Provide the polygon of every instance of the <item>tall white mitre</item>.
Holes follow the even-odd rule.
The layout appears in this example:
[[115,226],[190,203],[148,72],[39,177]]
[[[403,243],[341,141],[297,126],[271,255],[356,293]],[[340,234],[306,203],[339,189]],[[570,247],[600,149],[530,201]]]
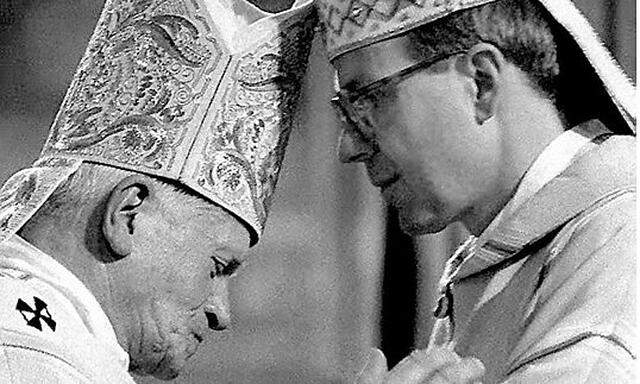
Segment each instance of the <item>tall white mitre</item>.
[[83,162],[98,163],[172,180],[230,211],[251,229],[254,245],[262,234],[290,132],[293,124],[316,21],[315,10],[310,0],[298,1],[287,11],[275,14],[265,12],[243,0],[107,0],[97,25],[54,122],[41,154],[33,166],[12,176],[0,190],[0,242],[19,230],[42,205],[57,187],[77,171]]

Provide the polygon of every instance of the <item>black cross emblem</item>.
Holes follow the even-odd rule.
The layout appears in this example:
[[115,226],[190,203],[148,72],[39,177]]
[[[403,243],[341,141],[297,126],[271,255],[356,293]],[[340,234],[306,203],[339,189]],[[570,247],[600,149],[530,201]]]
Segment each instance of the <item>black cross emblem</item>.
[[41,319],[49,326],[49,328],[54,332],[56,327],[56,322],[52,319],[51,315],[47,309],[47,304],[39,298],[34,296],[35,309],[31,308],[28,304],[21,299],[18,300],[16,308],[27,322],[28,325],[42,331]]

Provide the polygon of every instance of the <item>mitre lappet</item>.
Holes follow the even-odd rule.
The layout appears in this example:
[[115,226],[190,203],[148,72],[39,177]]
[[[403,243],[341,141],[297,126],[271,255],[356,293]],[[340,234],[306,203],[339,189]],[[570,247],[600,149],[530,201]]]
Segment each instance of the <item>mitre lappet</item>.
[[0,242],[18,231],[61,184],[77,171],[83,162],[98,163],[171,180],[223,207],[245,223],[251,231],[253,245],[262,234],[296,110],[316,21],[315,10],[310,0],[297,1],[289,10],[274,14],[265,12],[243,0],[107,0],[97,25],[54,122],[40,156],[33,166],[12,176],[0,190]]
[[[566,100],[575,116],[568,116],[571,122],[576,123],[597,117],[616,133],[635,134],[635,93],[633,85],[603,45],[587,20],[570,0],[535,0],[541,4],[555,22],[552,26],[555,30],[559,49],[563,54],[559,59],[566,70],[560,74],[558,86],[569,91],[571,100]],[[318,0],[319,15],[328,56],[332,61],[344,54],[381,41],[396,38],[415,28],[434,22],[453,13],[501,0]]]

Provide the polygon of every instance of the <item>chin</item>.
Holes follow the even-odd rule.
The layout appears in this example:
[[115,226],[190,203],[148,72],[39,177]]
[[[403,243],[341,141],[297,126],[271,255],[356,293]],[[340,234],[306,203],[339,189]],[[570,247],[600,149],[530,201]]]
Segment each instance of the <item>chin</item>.
[[417,236],[438,233],[442,231],[448,226],[449,222],[440,218],[437,216],[430,213],[422,213],[424,212],[414,213],[408,212],[404,209],[400,211],[399,220],[400,229],[405,233],[411,236]]
[[173,380],[182,373],[188,360],[196,351],[202,339],[198,339],[191,330],[190,313],[176,310],[170,303],[159,301],[152,301],[150,306],[146,307],[141,316],[140,348],[130,353],[131,359],[130,369],[134,374],[150,376],[163,380]]
[[172,380],[178,377],[182,371],[182,368],[177,367],[173,366],[169,366],[167,367],[163,367],[159,370],[153,373],[152,376],[158,379],[166,381]]
[[189,352],[187,341],[171,337],[173,338],[169,343],[157,343],[151,348],[154,352],[143,353],[134,360],[132,358],[131,369],[132,372],[139,375],[152,376],[161,380],[172,380],[179,376],[183,371],[187,361],[194,352]]

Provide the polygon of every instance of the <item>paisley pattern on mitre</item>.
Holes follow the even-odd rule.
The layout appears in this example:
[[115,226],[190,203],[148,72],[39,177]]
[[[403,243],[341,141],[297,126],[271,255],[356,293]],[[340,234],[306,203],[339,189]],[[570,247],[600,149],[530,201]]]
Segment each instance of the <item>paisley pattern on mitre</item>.
[[198,115],[207,89],[216,86],[210,75],[223,58],[222,49],[214,39],[205,35],[210,28],[190,2],[174,0],[114,0],[107,3],[54,124],[48,141],[43,151],[43,156],[62,154],[159,174],[173,174],[177,171],[170,172],[181,144],[191,129],[196,131],[202,117]]
[[302,78],[305,71],[313,33],[314,24],[306,20],[291,25],[272,39],[257,46],[238,60],[230,75],[233,80],[222,90],[222,98],[212,123],[207,128],[207,142],[203,150],[203,160],[197,171],[198,185],[206,191],[208,195],[213,195],[242,217],[247,217],[263,230],[282,162],[300,92]]

